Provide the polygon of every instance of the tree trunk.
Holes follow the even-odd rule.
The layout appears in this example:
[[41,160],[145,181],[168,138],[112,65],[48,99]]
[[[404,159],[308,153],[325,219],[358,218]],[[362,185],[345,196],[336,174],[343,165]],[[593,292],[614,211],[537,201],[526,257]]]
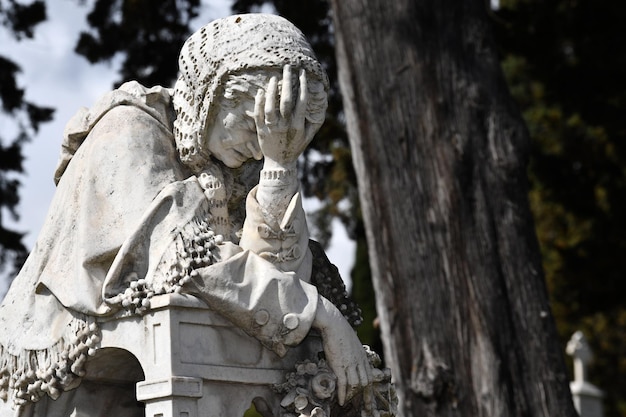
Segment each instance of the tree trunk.
[[531,214],[528,207],[526,169],[529,139],[522,121],[508,93],[494,49],[484,0],[332,0],[340,79],[366,229],[387,362],[392,369],[400,398],[403,416],[546,416],[575,416],[565,366],[547,296]]

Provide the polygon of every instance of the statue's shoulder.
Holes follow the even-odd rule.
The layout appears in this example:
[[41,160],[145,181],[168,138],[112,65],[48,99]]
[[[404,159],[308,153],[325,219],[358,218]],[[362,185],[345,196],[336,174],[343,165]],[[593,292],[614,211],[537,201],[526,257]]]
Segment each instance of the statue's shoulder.
[[139,111],[151,117],[157,124],[170,131],[172,126],[175,115],[172,104],[172,98],[173,90],[159,86],[148,88],[135,81],[129,81],[118,88],[105,94],[90,108],[83,107],[74,115],[66,125],[64,132],[60,158],[54,175],[55,183],[58,183],[70,160],[94,127],[108,114],[114,109],[119,109],[120,106],[125,106],[133,111]]

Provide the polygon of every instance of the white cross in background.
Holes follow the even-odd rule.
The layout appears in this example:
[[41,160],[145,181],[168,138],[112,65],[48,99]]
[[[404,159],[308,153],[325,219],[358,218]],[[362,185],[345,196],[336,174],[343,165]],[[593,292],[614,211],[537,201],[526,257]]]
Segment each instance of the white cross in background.
[[570,384],[574,405],[581,417],[603,417],[603,405],[602,403],[604,395],[602,391],[587,381],[587,368],[593,359],[593,355],[588,343],[584,335],[580,330],[573,334],[566,347],[566,351],[568,355],[572,356],[574,367],[574,380]]
[[593,355],[591,350],[584,335],[581,331],[577,331],[572,336],[567,345],[566,350],[567,354],[573,357],[574,369],[574,380],[578,382],[586,382],[587,373],[586,373],[588,364],[593,360]]

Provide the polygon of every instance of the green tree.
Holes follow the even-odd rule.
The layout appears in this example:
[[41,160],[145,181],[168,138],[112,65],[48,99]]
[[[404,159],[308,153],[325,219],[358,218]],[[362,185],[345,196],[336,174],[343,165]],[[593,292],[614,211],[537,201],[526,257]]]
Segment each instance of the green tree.
[[81,34],[76,46],[76,52],[94,63],[111,60],[116,54],[123,54],[123,60],[120,72],[120,84],[125,81],[136,80],[147,86],[172,84],[176,77],[178,69],[178,55],[183,43],[191,33],[190,23],[198,14],[200,0],[188,0],[184,1],[166,0],[156,2],[148,0],[96,0],[87,17],[89,30]]
[[623,47],[626,37],[622,24],[626,18],[626,5],[620,2],[601,0],[555,1],[509,0],[501,2],[501,7],[493,17],[500,48],[502,63],[512,92],[522,111],[532,137],[530,176],[532,183],[530,196],[553,306],[563,344],[577,328],[584,331],[596,353],[596,362],[590,370],[592,381],[607,392],[605,403],[607,417],[626,416],[626,360],[623,355],[626,344],[626,307],[623,301],[626,269],[626,137],[626,51]]
[[[11,273],[16,272],[22,265],[28,252],[22,241],[23,234],[6,226],[3,217],[7,213],[14,219],[19,218],[16,209],[19,202],[19,174],[23,172],[22,145],[32,139],[38,130],[40,124],[50,120],[53,113],[52,109],[36,105],[25,98],[25,90],[18,85],[17,77],[21,68],[9,58],[0,56],[0,119],[2,123],[2,131],[0,131],[0,271],[5,269],[8,264],[12,266]],[[2,36],[11,36],[17,39],[32,38],[35,26],[46,19],[45,4],[41,1],[34,1],[28,4],[19,3],[13,0],[0,0],[0,23]]]

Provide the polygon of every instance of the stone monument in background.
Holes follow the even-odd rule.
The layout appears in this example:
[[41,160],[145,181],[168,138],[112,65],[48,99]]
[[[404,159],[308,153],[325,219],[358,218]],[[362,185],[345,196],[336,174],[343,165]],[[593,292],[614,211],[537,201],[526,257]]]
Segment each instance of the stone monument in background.
[[102,97],[92,108],[79,111],[66,127],[60,161],[54,178],[58,186],[45,224],[28,260],[10,288],[0,310],[0,416],[198,416],[237,417],[252,405],[265,416],[394,415],[395,397],[388,370],[378,369],[379,357],[361,345],[352,327],[360,323],[359,309],[348,299],[342,281],[318,244],[309,240],[295,163],[323,122],[327,103],[328,78],[302,33],[287,21],[274,15],[253,14],[233,16],[210,23],[189,38],[179,56],[180,76],[173,89],[128,83]]
[[581,417],[604,417],[603,404],[604,393],[597,387],[588,381],[587,370],[588,366],[593,360],[593,354],[585,336],[580,330],[573,334],[568,343],[565,352],[573,358],[574,372],[574,381],[570,382],[570,387],[575,407]]

